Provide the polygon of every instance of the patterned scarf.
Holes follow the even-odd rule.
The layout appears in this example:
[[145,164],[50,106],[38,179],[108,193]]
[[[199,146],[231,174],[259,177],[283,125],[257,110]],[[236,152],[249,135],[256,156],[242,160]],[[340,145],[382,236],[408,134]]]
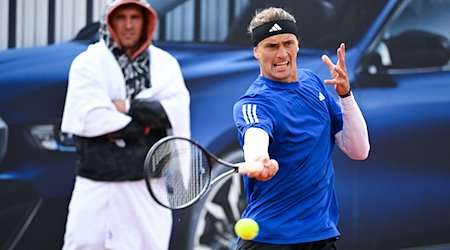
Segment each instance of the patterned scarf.
[[145,50],[138,56],[134,60],[130,60],[126,54],[114,41],[111,37],[108,29],[106,25],[106,16],[100,20],[100,25],[99,32],[100,38],[104,40],[106,44],[109,49],[113,54],[118,62],[122,70],[125,80],[126,84],[127,98],[132,99],[143,90],[151,87],[150,76],[150,58],[149,51]]

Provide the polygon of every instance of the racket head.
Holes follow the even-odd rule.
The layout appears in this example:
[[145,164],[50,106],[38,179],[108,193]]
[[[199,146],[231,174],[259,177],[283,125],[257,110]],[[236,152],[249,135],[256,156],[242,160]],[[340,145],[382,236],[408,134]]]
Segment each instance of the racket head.
[[182,209],[187,207],[198,201],[207,191],[211,183],[211,160],[206,150],[196,142],[184,137],[171,136],[167,136],[156,143],[151,147],[146,156],[144,164],[144,176],[149,192],[156,202],[167,208],[174,209]]

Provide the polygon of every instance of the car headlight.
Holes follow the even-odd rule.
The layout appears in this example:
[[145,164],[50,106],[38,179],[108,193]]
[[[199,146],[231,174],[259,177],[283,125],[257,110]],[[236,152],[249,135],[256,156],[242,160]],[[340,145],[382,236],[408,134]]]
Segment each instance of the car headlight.
[[39,125],[35,125],[29,128],[29,132],[34,142],[38,147],[42,149],[51,151],[70,152],[75,152],[75,144],[73,139],[73,135],[61,132],[58,125],[57,127],[55,124],[43,124]]
[[0,163],[6,153],[8,142],[7,144],[8,138],[8,127],[6,123],[0,118]]

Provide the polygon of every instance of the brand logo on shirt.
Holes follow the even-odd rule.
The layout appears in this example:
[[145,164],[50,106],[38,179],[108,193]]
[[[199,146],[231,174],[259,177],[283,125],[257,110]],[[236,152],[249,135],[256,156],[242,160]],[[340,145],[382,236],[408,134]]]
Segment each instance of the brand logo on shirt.
[[243,117],[246,123],[246,124],[255,123],[259,123],[259,120],[256,113],[257,105],[255,104],[246,104],[242,105],[242,111]]
[[282,28],[276,23],[270,28],[269,32],[273,32],[282,30]]
[[319,93],[319,101],[321,101],[325,100],[325,96],[320,92]]

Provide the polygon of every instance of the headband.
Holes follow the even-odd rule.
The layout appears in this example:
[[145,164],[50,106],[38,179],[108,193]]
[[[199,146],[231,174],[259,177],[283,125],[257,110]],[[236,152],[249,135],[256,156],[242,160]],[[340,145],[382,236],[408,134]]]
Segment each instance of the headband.
[[253,29],[251,35],[253,43],[253,46],[255,46],[261,41],[268,37],[280,34],[289,33],[293,34],[298,38],[297,30],[297,26],[295,22],[288,20],[274,20],[276,21],[271,21],[263,24]]

